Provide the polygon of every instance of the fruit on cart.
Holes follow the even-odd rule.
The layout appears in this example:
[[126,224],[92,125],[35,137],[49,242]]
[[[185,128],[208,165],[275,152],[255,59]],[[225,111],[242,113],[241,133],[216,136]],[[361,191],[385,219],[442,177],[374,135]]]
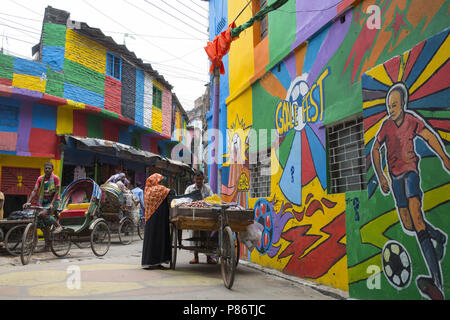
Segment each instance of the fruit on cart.
[[220,197],[216,194],[213,195],[203,199],[203,201],[204,201],[210,204],[215,204],[219,205],[222,204],[222,201]]

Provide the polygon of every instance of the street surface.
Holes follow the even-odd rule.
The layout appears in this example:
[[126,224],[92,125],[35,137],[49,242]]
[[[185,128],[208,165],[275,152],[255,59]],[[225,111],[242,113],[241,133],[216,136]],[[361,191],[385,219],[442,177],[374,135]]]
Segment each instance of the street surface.
[[95,256],[89,247],[80,249],[74,245],[66,258],[57,258],[50,252],[39,252],[33,255],[31,263],[23,267],[19,257],[11,257],[4,251],[0,252],[0,300],[11,299],[15,300],[20,299],[38,300],[47,299],[95,300],[102,299],[122,299],[131,300],[135,299],[190,300],[331,300],[348,298],[348,293],[295,278],[291,278],[273,270],[266,270],[257,265],[241,260],[238,265],[232,290],[225,288],[220,271],[220,265],[207,265],[205,255],[200,255],[200,265],[190,265],[189,261],[192,257],[192,253],[185,250],[178,250],[176,270],[145,270],[140,267],[142,247],[142,241],[135,235],[135,241],[129,245],[122,245],[114,237],[109,251],[104,257],[99,258]]

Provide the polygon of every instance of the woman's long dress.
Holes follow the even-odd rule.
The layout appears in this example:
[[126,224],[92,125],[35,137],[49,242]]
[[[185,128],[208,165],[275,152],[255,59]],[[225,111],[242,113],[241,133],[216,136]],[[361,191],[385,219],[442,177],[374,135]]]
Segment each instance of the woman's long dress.
[[171,259],[171,246],[170,239],[169,216],[169,208],[167,196],[166,198],[146,223],[145,226],[142,256],[142,267],[156,266],[165,263],[169,263]]

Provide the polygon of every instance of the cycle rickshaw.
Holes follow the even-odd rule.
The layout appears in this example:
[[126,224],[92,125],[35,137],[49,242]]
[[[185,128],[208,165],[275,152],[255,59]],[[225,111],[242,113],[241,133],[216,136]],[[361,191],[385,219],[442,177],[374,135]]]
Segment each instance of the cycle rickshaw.
[[[79,242],[89,241],[93,253],[97,256],[103,256],[108,252],[111,241],[110,231],[105,219],[101,217],[100,202],[102,193],[100,188],[95,181],[89,178],[83,178],[74,181],[67,186],[62,195],[60,205],[58,209],[58,216],[59,222],[63,227],[63,231],[57,234],[49,233],[50,248],[53,254],[58,257],[64,257],[69,253],[72,243],[78,244]],[[37,230],[42,222],[39,216],[39,212],[44,208],[40,207],[34,206],[30,208],[34,210],[33,221],[28,224],[25,229],[22,237],[21,254],[20,253],[21,260],[24,265],[28,264],[37,244],[38,240]]]

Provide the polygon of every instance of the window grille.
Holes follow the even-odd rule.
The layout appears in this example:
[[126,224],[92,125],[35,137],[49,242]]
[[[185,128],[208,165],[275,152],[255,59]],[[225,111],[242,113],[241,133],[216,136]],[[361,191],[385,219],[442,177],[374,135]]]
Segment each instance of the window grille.
[[271,191],[271,148],[268,148],[265,152],[264,158],[263,159],[258,151],[257,155],[257,159],[256,164],[249,164],[250,176],[250,198],[257,198],[270,197]]
[[121,58],[110,53],[107,53],[106,60],[106,74],[118,80],[121,80],[121,67],[122,61],[121,63]]
[[361,117],[356,119],[347,121],[327,128],[329,159],[330,193],[342,193],[347,191],[360,190],[366,189],[366,177],[364,149],[364,143],[363,122]]

